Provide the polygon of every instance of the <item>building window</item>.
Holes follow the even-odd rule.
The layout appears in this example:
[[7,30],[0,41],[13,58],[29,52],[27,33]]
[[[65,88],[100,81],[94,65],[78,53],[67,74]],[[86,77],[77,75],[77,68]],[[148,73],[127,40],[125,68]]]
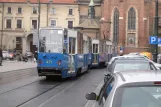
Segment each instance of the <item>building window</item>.
[[68,21],[68,28],[73,28],[73,21]]
[[21,14],[22,12],[22,8],[20,7],[18,7],[18,14]]
[[32,20],[32,27],[33,29],[37,29],[37,20]]
[[135,30],[136,28],[136,13],[134,8],[132,7],[131,7],[128,13],[128,30]]
[[37,14],[37,10],[38,11],[37,7],[33,7],[33,14]]
[[56,9],[54,8],[53,7],[51,13],[54,14],[56,14]]
[[113,23],[113,42],[116,47],[118,43],[119,29],[119,10],[117,9],[114,10]]
[[11,21],[11,19],[7,19],[6,22],[6,28],[11,28],[12,19]]
[[23,20],[19,19],[17,21],[17,28],[20,28],[18,29],[22,28],[22,21]]
[[69,15],[73,15],[73,9],[69,9]]
[[8,7],[8,13],[11,14],[11,7]]
[[51,20],[51,26],[55,27],[56,25],[56,20]]

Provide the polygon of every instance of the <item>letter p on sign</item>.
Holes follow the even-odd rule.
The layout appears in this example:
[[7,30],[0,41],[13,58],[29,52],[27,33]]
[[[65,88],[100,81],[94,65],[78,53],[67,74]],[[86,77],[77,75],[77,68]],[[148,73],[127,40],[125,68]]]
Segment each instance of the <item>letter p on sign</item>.
[[156,36],[150,36],[149,40],[150,38],[149,43],[152,44],[158,44],[158,37]]

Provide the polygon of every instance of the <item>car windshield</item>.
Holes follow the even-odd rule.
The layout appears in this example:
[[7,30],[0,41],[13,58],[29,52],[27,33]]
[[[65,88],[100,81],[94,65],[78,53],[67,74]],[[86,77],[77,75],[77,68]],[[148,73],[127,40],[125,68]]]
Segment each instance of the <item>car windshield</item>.
[[114,72],[117,72],[131,70],[155,70],[151,68],[149,63],[148,62],[144,63],[134,63],[136,62],[131,63],[127,62],[128,63],[116,63],[114,67]]
[[111,107],[161,107],[161,86],[154,86],[140,87],[136,87],[132,86],[134,87],[122,87],[117,89],[113,104],[113,106]]

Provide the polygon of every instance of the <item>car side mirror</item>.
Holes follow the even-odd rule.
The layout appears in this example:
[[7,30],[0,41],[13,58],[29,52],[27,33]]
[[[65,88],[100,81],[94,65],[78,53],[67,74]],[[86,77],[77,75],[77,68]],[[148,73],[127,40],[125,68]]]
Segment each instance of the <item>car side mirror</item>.
[[110,79],[111,75],[111,73],[109,71],[106,75],[105,73],[104,79],[104,83]]
[[86,95],[86,99],[89,100],[96,100],[97,95],[95,94],[97,93],[92,92],[91,93],[87,93]]

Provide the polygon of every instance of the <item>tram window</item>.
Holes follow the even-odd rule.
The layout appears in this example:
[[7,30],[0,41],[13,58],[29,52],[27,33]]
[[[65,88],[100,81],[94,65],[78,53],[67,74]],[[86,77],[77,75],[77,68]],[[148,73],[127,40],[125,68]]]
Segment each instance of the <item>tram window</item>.
[[71,54],[71,41],[69,37],[69,54]]
[[76,38],[73,38],[69,37],[69,54],[75,54],[76,46]]
[[98,53],[98,44],[96,44],[96,52],[94,53]]
[[75,53],[76,41],[76,40],[77,39],[73,38],[72,50],[72,54],[76,54]]
[[98,44],[93,44],[93,53],[98,53]]

